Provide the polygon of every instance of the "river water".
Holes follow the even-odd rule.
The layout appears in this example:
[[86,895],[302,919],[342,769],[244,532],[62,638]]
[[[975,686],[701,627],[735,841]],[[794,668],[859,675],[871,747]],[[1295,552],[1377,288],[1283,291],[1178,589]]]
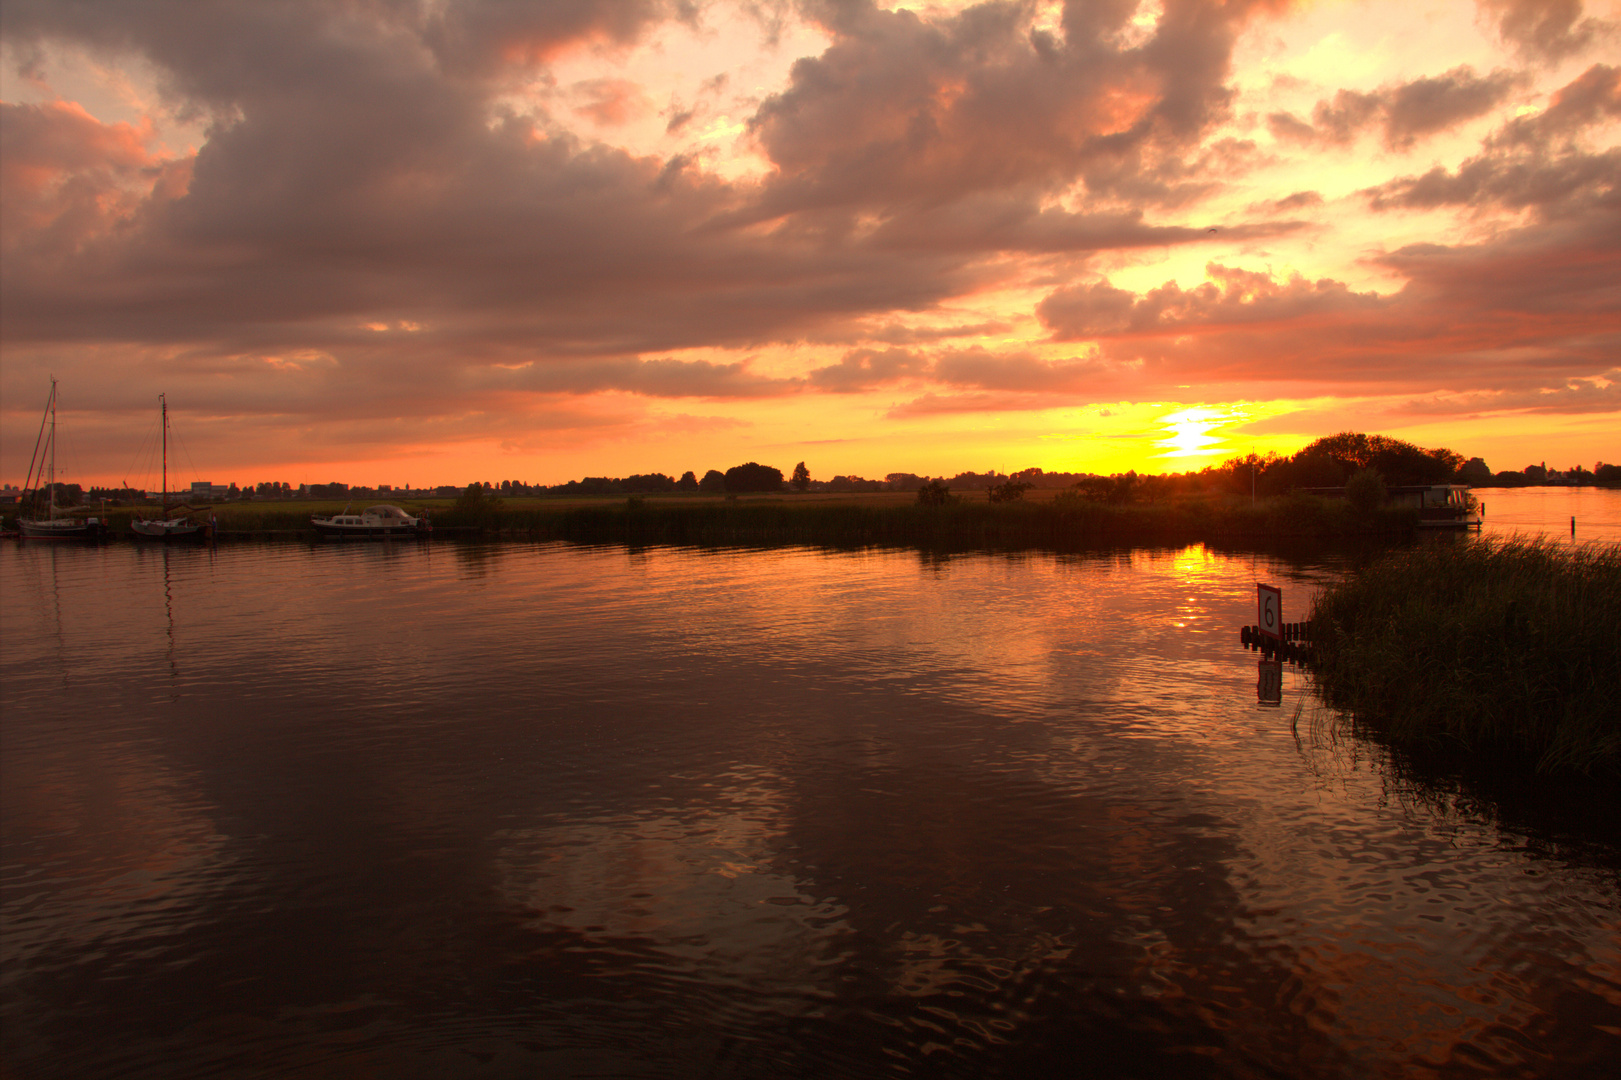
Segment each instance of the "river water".
[[1485,506],[1481,531],[1489,536],[1515,533],[1577,543],[1621,543],[1621,489],[1589,487],[1534,487],[1530,488],[1475,488],[1474,495]]
[[1284,619],[1298,618],[1339,559],[1186,549],[1019,555],[595,548],[528,544],[228,545],[215,549],[1,547],[0,776],[0,1036],[9,1077],[994,1077],[1605,1076],[1621,1056],[1621,839],[1601,829],[1570,836],[1523,823],[1462,787],[1405,772],[1314,704],[1304,675],[1287,674],[1282,709],[1256,705],[1254,657],[1237,646],[1261,580],[1284,588]]

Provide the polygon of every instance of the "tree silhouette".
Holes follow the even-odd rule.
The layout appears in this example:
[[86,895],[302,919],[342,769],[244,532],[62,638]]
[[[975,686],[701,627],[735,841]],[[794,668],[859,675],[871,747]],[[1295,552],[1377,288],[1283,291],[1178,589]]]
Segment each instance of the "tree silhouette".
[[989,501],[995,503],[1008,502],[1022,500],[1025,491],[1035,486],[1028,482],[1010,478],[1005,481],[989,489]]
[[795,489],[802,492],[806,490],[810,482],[810,476],[806,463],[802,461],[795,466],[792,474],[791,482]]
[[780,469],[750,462],[728,469],[724,476],[725,490],[730,493],[781,491],[783,484],[783,477]]
[[1351,506],[1361,515],[1368,515],[1383,505],[1387,497],[1387,490],[1383,478],[1376,469],[1366,468],[1357,471],[1348,479],[1345,485],[1346,497]]

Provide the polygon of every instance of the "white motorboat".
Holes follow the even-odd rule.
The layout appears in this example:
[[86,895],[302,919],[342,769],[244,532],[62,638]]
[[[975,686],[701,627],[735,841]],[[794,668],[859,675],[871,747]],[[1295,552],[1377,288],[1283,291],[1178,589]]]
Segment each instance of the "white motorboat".
[[413,517],[397,506],[382,504],[367,508],[358,514],[345,513],[323,518],[312,516],[311,523],[321,537],[344,539],[368,539],[398,536],[425,536],[431,532],[431,524],[426,517]]

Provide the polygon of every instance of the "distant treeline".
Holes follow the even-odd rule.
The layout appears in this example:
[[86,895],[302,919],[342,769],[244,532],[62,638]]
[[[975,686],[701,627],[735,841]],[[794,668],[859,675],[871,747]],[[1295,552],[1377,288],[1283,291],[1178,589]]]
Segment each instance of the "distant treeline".
[[[1107,475],[1028,468],[1011,473],[966,471],[947,477],[893,471],[880,479],[845,474],[819,481],[801,461],[786,478],[779,468],[748,462],[723,471],[711,468],[701,477],[689,469],[678,477],[659,472],[618,477],[597,476],[550,485],[513,480],[415,488],[406,485],[354,486],[339,482],[294,485],[279,481],[227,487],[225,501],[296,499],[335,500],[458,498],[476,486],[489,498],[564,498],[588,496],[631,496],[687,493],[732,494],[784,491],[836,493],[945,491],[950,492],[992,492],[1003,502],[1031,489],[1075,489],[1092,500],[1117,504],[1155,502],[1178,496],[1218,494],[1282,495],[1296,489],[1343,486],[1356,472],[1376,471],[1387,485],[1462,483],[1477,487],[1552,485],[1621,486],[1621,466],[1599,461],[1591,471],[1579,465],[1561,471],[1536,463],[1518,471],[1493,472],[1480,457],[1467,458],[1447,448],[1427,449],[1388,436],[1346,432],[1316,440],[1291,456],[1249,454],[1195,471],[1152,474],[1132,471]],[[145,494],[132,488],[89,488],[57,484],[57,503],[64,506],[101,501],[124,505],[141,502]]]
[[896,472],[875,480],[856,475],[837,475],[827,480],[813,479],[802,461],[787,480],[779,470],[750,462],[726,471],[710,470],[700,479],[691,471],[676,479],[660,472],[623,478],[595,477],[549,486],[510,481],[482,485],[491,496],[639,495],[696,491],[718,493],[793,491],[840,493],[877,492],[916,492],[931,485],[958,492],[1046,489],[1077,489],[1090,498],[1115,504],[1158,501],[1180,495],[1242,493],[1279,496],[1295,489],[1342,486],[1359,471],[1375,470],[1387,485],[1462,483],[1480,487],[1552,484],[1621,485],[1621,466],[1598,463],[1592,471],[1578,465],[1562,472],[1534,464],[1519,472],[1492,472],[1481,458],[1467,458],[1447,448],[1427,449],[1387,436],[1347,432],[1319,439],[1291,456],[1247,454],[1197,471],[1157,474],[1130,472],[1105,475],[1082,472],[1050,472],[1034,467],[1010,473],[965,471],[949,477]]
[[1475,487],[1499,487],[1545,485],[1621,485],[1621,466],[1597,463],[1592,472],[1579,465],[1565,471],[1548,469],[1545,464],[1529,465],[1522,471],[1492,472],[1481,457],[1466,459],[1448,448],[1426,449],[1391,437],[1348,432],[1319,439],[1287,458],[1274,454],[1229,459],[1221,468],[1236,482],[1247,476],[1253,477],[1257,494],[1282,494],[1297,488],[1343,486],[1357,471],[1374,470],[1388,485],[1411,485],[1459,483]]

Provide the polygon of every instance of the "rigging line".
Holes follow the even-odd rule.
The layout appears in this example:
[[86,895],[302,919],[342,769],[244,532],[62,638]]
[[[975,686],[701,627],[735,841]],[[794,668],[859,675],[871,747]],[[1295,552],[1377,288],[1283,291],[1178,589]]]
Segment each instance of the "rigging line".
[[43,469],[43,461],[40,457],[40,448],[46,434],[46,421],[50,415],[56,394],[56,381],[53,376],[51,380],[51,390],[46,404],[29,469],[28,476],[25,482],[24,491],[31,490],[36,462]]
[[[68,476],[85,474],[77,455],[78,451],[77,433],[70,428],[65,431],[53,430],[52,438],[59,455],[66,464],[58,471]],[[85,489],[87,485],[81,484],[81,496],[88,498]],[[60,414],[60,401],[58,396],[57,405]]]
[[[156,444],[160,419],[153,421],[142,441],[138,446],[130,465],[125,474],[143,476],[143,493],[149,487],[152,474],[152,463],[156,458]],[[128,482],[126,478],[125,483],[127,488]]]
[[189,452],[189,448],[180,437],[178,432],[171,423],[170,430],[170,437],[171,441],[179,444],[181,450],[185,455],[187,462],[191,469],[191,473],[194,482],[200,472],[197,468]]

